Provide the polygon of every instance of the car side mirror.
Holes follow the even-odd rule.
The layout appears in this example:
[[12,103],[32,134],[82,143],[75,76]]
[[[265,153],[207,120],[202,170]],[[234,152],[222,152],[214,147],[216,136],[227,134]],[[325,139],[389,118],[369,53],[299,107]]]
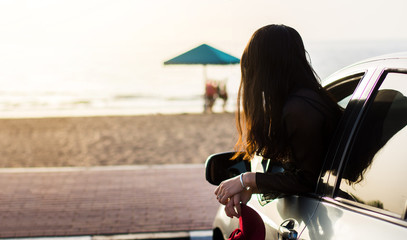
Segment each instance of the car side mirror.
[[243,155],[233,160],[230,159],[235,155],[236,152],[225,152],[223,153],[213,154],[207,158],[205,166],[206,176],[206,180],[210,183],[214,185],[219,185],[223,181],[227,179],[231,178],[245,172],[250,171],[250,165],[249,161],[243,160]]

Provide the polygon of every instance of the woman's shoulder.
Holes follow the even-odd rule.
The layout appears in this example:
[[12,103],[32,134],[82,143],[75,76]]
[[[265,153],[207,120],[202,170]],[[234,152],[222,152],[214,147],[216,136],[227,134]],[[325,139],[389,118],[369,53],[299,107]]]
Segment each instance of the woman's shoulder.
[[293,92],[287,99],[283,108],[283,115],[285,116],[289,115],[299,117],[303,116],[316,115],[324,115],[326,105],[323,101],[321,96],[316,92],[312,90],[308,89],[300,89]]
[[304,100],[309,99],[307,100],[312,100],[318,102],[323,102],[323,100],[319,93],[311,89],[306,88],[302,88],[292,92],[289,96],[289,100],[291,98],[301,99]]
[[308,89],[302,88],[295,91],[290,94],[287,98],[284,108],[291,109],[297,109],[299,106],[304,107],[306,104],[309,108],[310,106],[308,105],[323,104],[323,101],[321,97],[318,93],[310,89]]
[[324,90],[318,91],[314,90],[305,88],[301,88],[291,93],[288,97],[287,103],[299,101],[308,103],[310,105],[320,110],[328,110],[333,107],[331,102],[334,100],[330,98],[322,91]]
[[285,105],[284,105],[282,113],[283,113],[283,118],[288,117],[301,118],[302,116],[306,116],[311,114],[315,111],[316,111],[310,104],[303,99],[302,98],[292,97],[286,101]]
[[328,121],[337,122],[342,114],[342,112],[340,108],[334,100],[326,97],[325,98],[315,91],[310,89],[300,89],[293,92],[288,98],[283,109],[283,116],[294,116],[299,118],[303,116],[309,119],[312,118],[317,119],[321,118],[331,119]]

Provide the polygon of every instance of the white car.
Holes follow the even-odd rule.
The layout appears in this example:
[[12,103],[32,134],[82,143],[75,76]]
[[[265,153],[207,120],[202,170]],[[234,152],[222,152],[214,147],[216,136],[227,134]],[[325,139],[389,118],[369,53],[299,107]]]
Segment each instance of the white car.
[[[266,239],[300,239],[309,240],[334,239],[338,240],[361,239],[406,239],[407,233],[407,82],[407,53],[398,53],[365,60],[340,70],[323,81],[324,88],[331,92],[345,111],[332,141],[315,191],[300,195],[255,194],[247,204],[257,211],[264,221],[266,230]],[[206,180],[215,185],[226,179],[247,171],[257,172],[276,171],[283,171],[280,166],[275,166],[267,159],[256,157],[249,162],[240,160],[229,160],[233,153],[221,153],[210,156],[206,163]],[[213,239],[227,239],[232,231],[238,227],[238,219],[227,217],[221,204],[213,224]]]

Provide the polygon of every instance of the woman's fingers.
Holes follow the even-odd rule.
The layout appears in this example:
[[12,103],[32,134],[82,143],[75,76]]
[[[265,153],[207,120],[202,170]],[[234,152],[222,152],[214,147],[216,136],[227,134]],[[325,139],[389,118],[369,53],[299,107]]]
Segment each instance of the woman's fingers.
[[228,201],[225,207],[225,212],[227,216],[231,218],[235,216],[235,217],[239,217],[239,216],[235,209],[235,201],[234,199],[239,196],[238,195],[234,196],[230,201]]
[[231,218],[233,217],[229,207],[228,206],[228,205],[229,204],[225,205],[225,209],[224,209],[227,216]]
[[[222,184],[218,186],[215,190],[214,194],[215,194],[218,201],[220,203],[224,205],[226,204],[225,200],[224,196],[225,198],[225,195],[222,190]],[[228,199],[227,197],[226,200]]]
[[233,197],[234,204],[236,208],[237,212],[237,213],[236,217],[240,217],[241,215],[241,210],[240,201],[241,203],[240,195],[235,195],[237,196]]
[[230,200],[230,197],[229,197],[226,195],[218,195],[219,197],[218,199],[219,203],[224,204],[222,205],[226,205]]
[[215,189],[214,193],[217,197],[218,201],[222,203],[222,204],[226,204],[227,200],[234,195],[242,191],[243,190],[238,176],[235,177],[224,181]]
[[216,197],[219,202],[220,203],[224,205],[226,204],[230,196],[231,195],[226,192],[228,191],[224,189],[223,184],[220,185],[216,188],[214,194],[215,192]]
[[217,195],[218,195],[218,194],[220,190],[221,184],[215,189],[214,194]]
[[224,205],[227,203],[224,201],[225,197],[224,199],[225,194],[221,193],[223,192],[220,187],[218,187],[215,192],[216,197],[219,203],[220,203]]
[[226,205],[227,201],[226,201],[224,196],[220,195],[219,198],[220,199],[218,199],[221,204]]

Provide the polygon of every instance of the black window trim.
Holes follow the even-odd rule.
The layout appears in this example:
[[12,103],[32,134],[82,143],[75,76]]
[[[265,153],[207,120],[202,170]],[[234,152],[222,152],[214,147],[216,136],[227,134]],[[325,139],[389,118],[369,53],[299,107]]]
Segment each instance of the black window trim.
[[[335,190],[335,183],[331,189],[332,190],[327,190],[327,186],[323,184],[322,178],[325,171],[332,169],[339,161],[335,160],[339,150],[338,146],[343,140],[345,138],[349,135],[348,131],[345,131],[348,127],[349,118],[354,118],[355,112],[359,110],[358,104],[354,104],[355,97],[354,95],[356,91],[364,80],[368,73],[370,69],[365,69],[356,71],[349,75],[338,79],[323,87],[328,90],[345,82],[349,82],[359,78],[358,83],[352,95],[351,99],[346,108],[343,116],[340,122],[337,130],[335,131],[333,140],[330,144],[327,154],[324,159],[324,163],[321,170],[318,183],[314,191],[320,196],[326,196],[330,192],[332,197],[332,194]],[[330,162],[329,159],[333,159]],[[331,176],[326,177],[330,178]]]

